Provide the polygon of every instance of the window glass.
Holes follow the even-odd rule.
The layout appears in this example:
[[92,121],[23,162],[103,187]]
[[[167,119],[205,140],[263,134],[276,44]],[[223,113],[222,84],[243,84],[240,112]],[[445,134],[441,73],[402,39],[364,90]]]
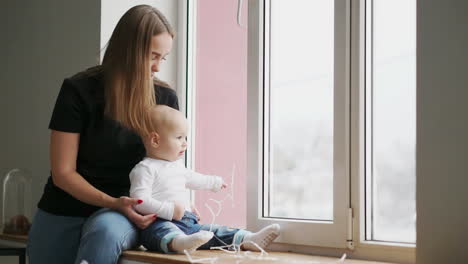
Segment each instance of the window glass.
[[366,238],[370,240],[415,243],[415,223],[416,219],[415,196],[416,97],[416,0],[372,0],[367,2],[366,11],[367,15],[366,28],[366,90],[367,158],[366,167],[367,193],[366,200],[368,216]]
[[321,220],[333,220],[333,146],[334,90],[333,86],[334,38],[334,1],[325,0],[307,1],[295,1],[271,0],[270,30],[269,87],[266,112],[269,113],[266,130],[268,134],[266,145],[269,181],[266,211],[267,216],[274,217]]

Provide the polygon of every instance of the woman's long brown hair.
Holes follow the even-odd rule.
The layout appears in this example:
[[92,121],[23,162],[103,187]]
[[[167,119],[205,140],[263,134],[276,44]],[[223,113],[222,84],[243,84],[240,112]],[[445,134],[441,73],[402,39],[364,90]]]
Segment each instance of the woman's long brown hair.
[[105,93],[105,114],[118,122],[122,125],[137,132],[142,131],[146,131],[145,113],[147,109],[156,104],[156,98],[153,81],[150,72],[150,51],[152,37],[159,34],[168,32],[173,38],[175,34],[167,19],[160,11],[153,7],[146,5],[139,5],[128,10],[119,21],[113,32],[104,55],[102,63],[102,70],[104,71]]

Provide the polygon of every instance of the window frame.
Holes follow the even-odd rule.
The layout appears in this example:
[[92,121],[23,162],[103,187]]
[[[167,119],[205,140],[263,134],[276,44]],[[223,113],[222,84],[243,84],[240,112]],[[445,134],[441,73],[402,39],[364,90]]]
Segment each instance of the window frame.
[[383,261],[391,261],[401,263],[415,263],[415,253],[416,245],[407,243],[381,242],[366,240],[366,202],[366,153],[368,146],[365,145],[366,139],[366,119],[365,115],[366,109],[366,24],[366,2],[371,0],[350,0],[352,5],[351,24],[353,34],[351,38],[351,103],[351,203],[354,210],[353,236],[356,250],[354,254],[356,257],[373,259]]
[[[196,69],[197,31],[197,10],[198,0],[180,2],[178,6],[179,26],[178,31],[182,44],[179,44],[178,49],[180,54],[178,64],[179,75],[178,76],[179,83],[182,84],[179,92],[180,96],[180,109],[185,115],[189,123],[189,127],[187,137],[188,144],[185,154],[185,166],[189,169],[194,169],[196,162],[196,117],[196,95],[197,91],[196,80],[197,73]],[[195,204],[196,200],[196,195],[194,190],[190,190],[189,193],[191,203]]]
[[[349,258],[354,258],[403,263],[415,263],[415,244],[366,241],[365,224],[366,219],[365,208],[365,146],[365,77],[365,5],[367,0],[343,0],[349,7],[350,34],[349,38],[350,44],[349,69],[349,98],[349,116],[348,120],[350,129],[349,144],[350,203],[352,210],[352,220],[351,224],[352,230],[348,230],[352,236],[352,245],[346,249],[328,245],[312,246],[307,244],[287,243],[280,241],[271,246],[271,250],[291,251],[311,254],[340,256],[346,252]],[[263,66],[264,61],[261,55],[263,29],[259,25],[264,22],[260,11],[264,8],[264,0],[249,1],[248,64],[248,99],[247,123],[248,131],[247,138],[248,148],[247,165],[248,171],[247,202],[248,206],[247,217],[248,229],[255,230],[269,223],[275,223],[279,221],[258,221],[259,210],[258,203],[262,198],[262,190],[259,186],[261,181],[260,159],[261,151],[258,138],[260,138],[262,131],[259,127],[262,122],[262,117],[257,109],[263,95],[258,88],[263,86],[261,66]],[[292,236],[283,230],[282,236]]]
[[[196,117],[196,51],[197,5],[198,0],[193,0],[191,1],[185,1],[179,4],[179,27],[178,31],[181,36],[180,40],[185,44],[179,46],[181,56],[179,62],[179,72],[181,73],[179,77],[179,83],[183,84],[181,91],[179,91],[181,103],[181,110],[186,116],[189,121],[189,129],[187,137],[188,144],[185,156],[185,164],[187,168],[192,169],[195,167],[195,149],[196,125],[195,123]],[[191,201],[194,202],[195,198],[194,191],[190,191],[191,195]]]
[[[268,124],[268,114],[266,100],[268,96],[269,78],[263,76],[268,75],[268,56],[262,56],[269,53],[269,23],[263,23],[269,19],[269,12],[263,12],[270,9],[269,1],[249,1],[249,43],[248,58],[249,62],[248,77],[248,159],[248,198],[247,228],[251,230],[257,230],[271,223],[280,222],[283,230],[283,235],[276,240],[281,243],[289,243],[305,245],[318,245],[339,248],[352,247],[351,229],[350,198],[349,187],[350,181],[349,156],[350,152],[349,131],[349,68],[350,52],[349,47],[350,7],[348,1],[335,0],[334,29],[334,38],[341,40],[335,42],[334,53],[334,130],[333,157],[334,161],[333,170],[333,189],[333,221],[321,221],[290,219],[270,218],[263,215],[265,203],[258,203],[266,193],[264,185],[268,185],[268,177],[264,177],[268,169],[265,165],[264,155],[268,134],[263,132],[264,124]],[[263,177],[254,177],[259,174]]]
[[[354,94],[362,94],[364,98],[360,98],[364,105],[362,118],[364,123],[361,127],[364,131],[363,133],[366,138],[361,140],[366,144],[365,147],[363,161],[365,171],[363,180],[365,182],[362,190],[370,196],[365,198],[364,210],[371,210],[375,208],[375,201],[373,196],[376,181],[373,177],[375,173],[373,149],[374,140],[375,136],[371,132],[375,130],[374,123],[376,119],[372,116],[367,119],[365,115],[370,111],[373,116],[374,101],[373,96],[375,87],[367,87],[367,84],[372,84],[369,86],[374,86],[374,63],[375,59],[370,56],[364,57],[371,52],[372,56],[375,52],[374,45],[374,40],[371,35],[374,31],[374,24],[366,28],[366,20],[372,21],[374,17],[367,17],[370,16],[374,16],[373,12],[374,8],[374,0],[362,0],[362,23],[363,27],[358,31],[363,33],[362,44],[362,50],[358,51],[363,55],[363,62],[359,65],[365,65],[362,69],[363,78],[362,81],[363,91],[359,91]],[[414,244],[410,242],[397,242],[386,240],[371,239],[375,236],[373,220],[375,216],[375,211],[365,214],[365,241],[382,243],[397,244],[412,246]],[[371,37],[366,38],[367,34]],[[355,44],[359,46],[359,42]],[[368,70],[367,65],[370,65]],[[369,133],[365,131],[371,131]]]

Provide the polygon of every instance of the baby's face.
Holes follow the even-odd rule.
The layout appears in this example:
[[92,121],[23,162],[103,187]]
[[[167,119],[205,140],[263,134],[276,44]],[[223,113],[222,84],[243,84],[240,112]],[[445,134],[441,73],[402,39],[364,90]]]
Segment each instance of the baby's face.
[[164,159],[170,161],[174,161],[181,158],[184,154],[186,150],[187,146],[187,123],[184,118],[184,120],[179,120],[172,126],[162,130],[160,133],[160,143],[158,149],[159,156]]

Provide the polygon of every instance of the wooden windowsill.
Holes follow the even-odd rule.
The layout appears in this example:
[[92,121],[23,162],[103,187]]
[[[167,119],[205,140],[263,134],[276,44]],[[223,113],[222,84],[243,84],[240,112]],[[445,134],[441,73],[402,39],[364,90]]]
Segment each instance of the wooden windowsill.
[[[188,264],[190,262],[186,256],[182,254],[163,254],[137,250],[127,250],[122,253],[122,259],[146,263],[160,264]],[[275,261],[261,260],[255,260],[251,259],[242,261],[243,264],[266,263],[285,264],[289,264],[292,262],[298,262],[311,263],[315,262],[320,263],[328,263],[337,261],[339,258],[316,256],[287,252],[269,252],[268,257],[276,259]],[[240,259],[233,257],[235,255],[216,250],[199,250],[190,254],[194,260],[204,258],[218,258],[218,263],[234,264]],[[0,240],[16,242],[27,244],[27,236],[2,234],[0,232]],[[347,259],[345,263],[350,264],[368,264],[372,263],[379,264],[384,264],[384,262],[379,262]],[[254,252],[250,252],[250,256],[259,256],[261,253]],[[208,260],[201,263],[210,263]]]
[[[339,260],[338,258],[330,257],[315,256],[288,252],[269,252],[267,257],[275,259],[276,260],[258,259],[260,260],[248,259],[242,261],[243,264],[268,263],[280,264],[303,263],[334,263]],[[132,250],[123,252],[124,259],[146,263],[163,264],[189,264],[190,262],[186,256],[182,254],[164,254],[141,251],[134,251]],[[193,260],[205,258],[219,258],[215,263],[234,264],[240,259],[233,256],[235,255],[216,250],[199,250],[191,254]],[[380,262],[357,260],[346,259],[344,263],[351,264],[368,264],[372,263],[377,264],[384,264],[384,262]],[[249,256],[259,256],[260,253],[250,251]],[[203,263],[211,263],[208,261],[204,261]]]

